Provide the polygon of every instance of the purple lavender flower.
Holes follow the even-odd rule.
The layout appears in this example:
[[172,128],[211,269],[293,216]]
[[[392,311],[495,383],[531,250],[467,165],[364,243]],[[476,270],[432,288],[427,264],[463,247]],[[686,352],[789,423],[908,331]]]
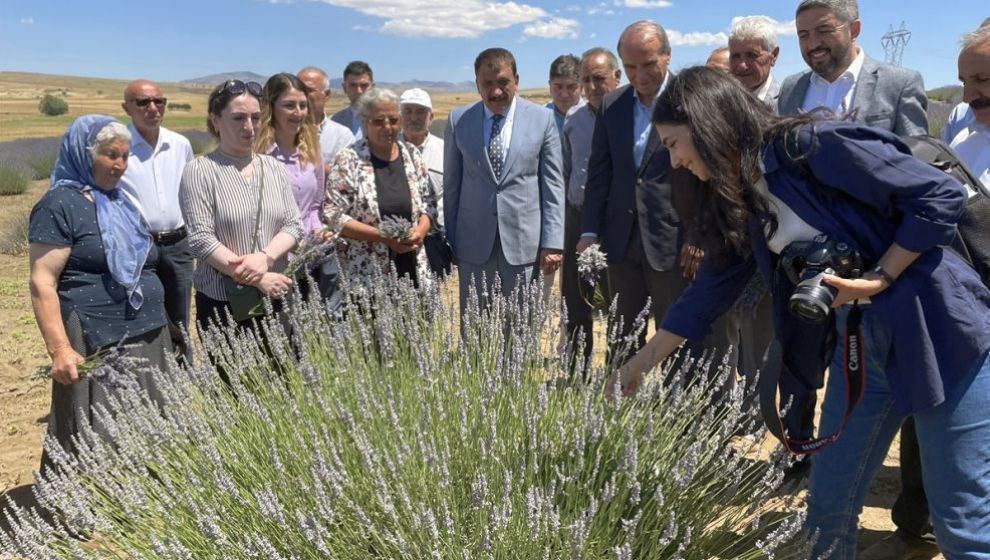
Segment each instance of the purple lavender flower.
[[577,264],[578,271],[582,280],[593,288],[596,284],[600,273],[607,268],[607,255],[601,251],[599,244],[593,244],[577,256]]
[[411,236],[411,232],[413,225],[407,218],[388,215],[381,218],[378,228],[382,235],[393,240],[400,241],[407,239]]

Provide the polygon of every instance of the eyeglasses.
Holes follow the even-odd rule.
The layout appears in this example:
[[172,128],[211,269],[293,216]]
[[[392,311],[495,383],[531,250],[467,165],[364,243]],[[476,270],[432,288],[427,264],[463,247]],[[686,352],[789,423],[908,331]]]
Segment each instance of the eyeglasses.
[[376,127],[382,127],[387,123],[392,126],[397,126],[400,120],[398,116],[376,117],[378,118],[369,119],[370,124]]
[[152,97],[145,98],[137,98],[132,100],[137,107],[144,108],[153,102],[157,107],[162,107],[166,106],[167,102],[167,98],[161,97],[154,98]]
[[262,86],[258,83],[253,81],[245,82],[235,79],[226,81],[220,91],[221,94],[230,94],[236,96],[245,93],[245,91],[257,98],[260,98],[262,91]]

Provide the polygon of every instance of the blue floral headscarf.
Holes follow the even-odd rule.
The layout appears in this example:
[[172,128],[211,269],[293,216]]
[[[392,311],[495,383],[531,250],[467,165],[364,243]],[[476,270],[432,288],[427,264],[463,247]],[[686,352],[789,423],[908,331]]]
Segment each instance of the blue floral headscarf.
[[97,218],[107,262],[112,278],[125,287],[130,305],[139,310],[143,303],[143,294],[139,284],[142,270],[151,246],[151,236],[135,200],[117,188],[107,191],[95,186],[92,172],[93,160],[89,150],[101,130],[116,119],[103,115],[86,115],[76,119],[65,132],[50,179],[50,188],[64,187],[90,191],[96,206]]

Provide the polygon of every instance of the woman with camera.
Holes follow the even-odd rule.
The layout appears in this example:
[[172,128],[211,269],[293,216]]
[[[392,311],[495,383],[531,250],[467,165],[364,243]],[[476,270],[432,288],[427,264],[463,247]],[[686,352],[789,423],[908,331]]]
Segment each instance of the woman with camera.
[[[817,533],[813,558],[833,548],[830,558],[855,558],[857,521],[871,482],[905,416],[914,415],[920,442],[925,483],[938,542],[946,558],[990,558],[990,360],[990,293],[970,266],[948,249],[967,198],[963,187],[946,174],[910,156],[906,147],[889,132],[849,123],[819,120],[812,114],[780,119],[728,75],[698,66],[675,76],[656,103],[653,121],[675,167],[686,167],[707,185],[693,227],[707,252],[694,282],[668,312],[662,327],[643,349],[613,374],[608,391],[636,392],[645,373],[676,350],[685,339],[703,339],[713,322],[729,308],[757,269],[770,284],[783,367],[794,394],[814,390],[815,371],[823,371],[834,348],[820,425],[822,433],[842,432],[840,437],[819,451],[812,466],[806,526],[810,537]],[[854,369],[866,364],[865,392],[843,426],[847,392],[844,362]],[[851,339],[845,333],[859,319],[861,338]],[[850,341],[864,350],[859,355],[849,350]]]

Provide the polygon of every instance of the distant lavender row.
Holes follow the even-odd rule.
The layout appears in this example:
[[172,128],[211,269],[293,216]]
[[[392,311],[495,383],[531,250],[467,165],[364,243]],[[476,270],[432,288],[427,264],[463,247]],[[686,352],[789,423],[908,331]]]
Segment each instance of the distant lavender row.
[[[0,142],[0,162],[5,163],[23,171],[27,176],[36,179],[47,178],[55,159],[61,140],[60,135],[51,137],[23,138],[4,142]],[[213,139],[209,133],[199,130],[187,130],[179,132],[191,142],[195,153],[201,153],[211,146]]]

